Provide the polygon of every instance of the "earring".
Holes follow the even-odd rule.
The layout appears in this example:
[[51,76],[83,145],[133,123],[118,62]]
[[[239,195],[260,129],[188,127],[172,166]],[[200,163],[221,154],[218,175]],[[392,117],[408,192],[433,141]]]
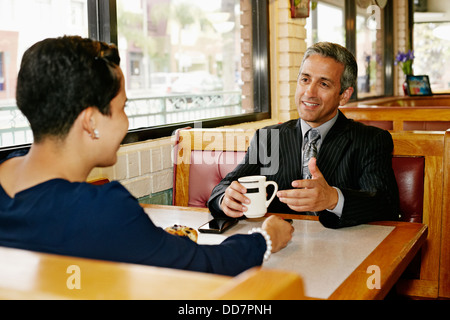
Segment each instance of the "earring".
[[100,138],[100,134],[98,130],[99,129],[94,129],[93,131],[93,135],[92,133],[91,136],[93,139],[98,139]]

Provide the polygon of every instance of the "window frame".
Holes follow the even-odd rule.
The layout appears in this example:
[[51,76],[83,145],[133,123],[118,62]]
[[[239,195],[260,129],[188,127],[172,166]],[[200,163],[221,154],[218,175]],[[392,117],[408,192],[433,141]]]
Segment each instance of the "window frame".
[[[214,118],[171,124],[129,130],[122,144],[126,144],[171,136],[177,129],[185,127],[193,127],[201,123],[202,128],[212,128],[221,126],[225,126],[248,122],[258,121],[271,118],[271,111],[270,107],[271,95],[270,91],[269,30],[269,12],[268,5],[266,0],[251,0],[252,8],[252,19],[253,63],[254,93],[253,102],[257,111],[248,114]],[[116,0],[88,0],[88,21],[89,37],[94,40],[102,41],[118,45],[117,8],[117,4]],[[6,158],[9,153],[28,149],[31,144],[1,147],[0,150],[0,160]]]

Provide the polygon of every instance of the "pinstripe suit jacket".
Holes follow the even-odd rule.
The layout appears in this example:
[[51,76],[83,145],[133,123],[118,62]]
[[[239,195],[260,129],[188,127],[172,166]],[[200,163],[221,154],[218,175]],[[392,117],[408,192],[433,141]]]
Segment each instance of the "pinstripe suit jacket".
[[[351,226],[378,220],[397,220],[399,215],[399,208],[398,189],[392,167],[393,140],[389,132],[378,128],[364,125],[346,118],[339,110],[338,119],[329,132],[322,143],[317,159],[317,164],[329,185],[340,188],[345,198],[343,212],[341,218],[330,212],[326,211],[319,212],[319,219],[325,227],[336,228]],[[254,175],[266,175],[268,180],[277,181],[280,190],[292,189],[292,181],[301,179],[301,157],[302,135],[299,119],[258,130],[250,145],[244,160],[213,189],[208,206],[214,216],[224,216],[217,201],[232,182],[243,176]],[[269,212],[288,213],[296,213],[276,197],[269,207]],[[278,165],[274,163],[278,156]]]

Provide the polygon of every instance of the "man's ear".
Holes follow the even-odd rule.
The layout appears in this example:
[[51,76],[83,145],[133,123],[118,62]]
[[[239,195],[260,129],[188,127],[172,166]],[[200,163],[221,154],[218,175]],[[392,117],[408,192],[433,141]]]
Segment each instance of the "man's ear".
[[350,99],[354,91],[354,88],[352,87],[348,87],[340,96],[340,106],[344,106]]

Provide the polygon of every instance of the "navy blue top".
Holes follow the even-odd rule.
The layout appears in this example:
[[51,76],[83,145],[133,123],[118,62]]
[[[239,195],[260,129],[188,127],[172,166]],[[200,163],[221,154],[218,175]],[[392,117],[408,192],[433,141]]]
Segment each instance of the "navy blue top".
[[228,238],[220,245],[199,245],[186,238],[174,236],[155,226],[136,199],[118,182],[112,182],[98,187],[87,183],[73,183],[60,179],[53,179],[16,194],[14,198],[9,197],[0,184],[0,246],[10,247],[56,254],[140,264],[230,275],[235,275],[253,266],[261,265],[266,246],[263,236],[259,234],[247,235],[235,235]]

